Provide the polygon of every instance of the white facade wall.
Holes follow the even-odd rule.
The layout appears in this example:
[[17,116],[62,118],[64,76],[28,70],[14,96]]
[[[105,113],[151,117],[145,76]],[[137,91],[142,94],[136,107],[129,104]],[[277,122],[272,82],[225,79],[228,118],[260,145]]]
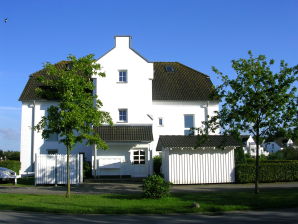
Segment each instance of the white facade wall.
[[[152,148],[155,149],[160,135],[184,135],[184,115],[194,115],[194,123],[195,127],[200,127],[202,124],[202,122],[207,120],[207,114],[210,117],[215,115],[214,111],[218,111],[218,104],[216,103],[201,101],[186,102],[178,101],[153,101],[153,132],[154,142],[152,142]],[[159,124],[159,118],[163,118],[163,124],[161,127]],[[219,130],[217,130],[215,134],[219,134]],[[156,152],[153,153],[156,154]]]
[[[251,135],[246,142],[246,144],[244,148],[243,146],[244,153],[247,154],[251,155],[252,156],[256,156],[256,144],[253,138],[252,137]],[[260,145],[259,146],[259,155],[263,155],[268,156],[269,154],[270,153],[266,152],[264,148]]]
[[166,180],[174,184],[195,184],[218,183],[224,183],[235,182],[235,174],[234,151],[233,149],[228,150],[228,149],[223,150],[217,149],[183,149],[167,149],[163,150],[163,158],[167,158],[165,164],[163,159],[163,165],[162,170],[164,173]]
[[[108,143],[109,149],[105,150],[98,149],[96,153],[96,161],[95,176],[123,176],[128,175],[132,177],[144,177],[148,176],[151,172],[150,150],[150,145],[145,143],[144,144],[132,143]],[[133,164],[133,152],[136,150],[145,150],[145,164]],[[92,167],[94,167],[94,155],[92,158]]]
[[[124,122],[119,122],[119,113],[118,109],[128,109],[128,122],[124,124],[150,124],[152,123],[150,119],[147,115],[152,113],[152,90],[153,68],[153,63],[149,63],[130,48],[130,37],[116,37],[116,47],[114,48],[98,60],[98,62],[101,66],[101,72],[105,72],[106,76],[105,78],[97,78],[96,87],[97,91],[96,91],[99,98],[103,104],[102,110],[109,112],[113,120],[114,124],[121,124]],[[119,81],[119,70],[127,70],[127,83],[119,82]]]
[[[48,107],[57,103],[53,102],[39,101],[34,102],[23,102],[22,107],[21,130],[21,174],[30,172],[34,172],[34,168],[31,163],[35,161],[35,154],[48,154],[48,150],[57,150],[57,154],[66,154],[66,148],[63,144],[56,141],[52,141],[44,140],[41,132],[32,131],[32,126],[38,124],[42,117],[45,116]],[[72,151],[71,154],[83,153],[85,154],[85,158],[91,160],[92,151],[90,146],[86,146],[82,144],[77,144]],[[32,121],[33,113],[34,115],[34,121]]]

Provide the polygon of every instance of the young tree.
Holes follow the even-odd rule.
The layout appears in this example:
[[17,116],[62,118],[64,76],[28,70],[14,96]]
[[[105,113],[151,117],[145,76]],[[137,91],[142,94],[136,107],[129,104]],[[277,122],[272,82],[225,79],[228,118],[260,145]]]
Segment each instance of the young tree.
[[104,77],[106,74],[98,72],[101,66],[95,63],[94,55],[88,55],[79,59],[74,56],[69,56],[68,60],[59,65],[54,65],[47,62],[44,67],[46,75],[40,76],[39,80],[43,85],[36,90],[41,97],[50,100],[54,100],[58,102],[56,105],[52,105],[47,109],[47,113],[34,128],[38,131],[42,131],[42,136],[45,140],[52,134],[56,133],[60,136],[59,141],[65,145],[67,153],[67,190],[66,197],[70,197],[70,182],[69,155],[75,144],[83,142],[89,145],[96,144],[99,148],[106,149],[107,147],[106,143],[94,132],[93,127],[102,125],[104,123],[113,124],[109,113],[100,111],[102,104],[94,93],[93,77],[96,76]]
[[213,71],[221,77],[222,84],[217,87],[214,98],[220,99],[222,106],[220,111],[205,124],[209,131],[220,127],[224,134],[237,134],[249,132],[254,138],[256,142],[256,162],[255,185],[255,193],[259,192],[258,184],[259,180],[259,147],[261,138],[265,138],[275,132],[285,129],[293,128],[297,127],[297,119],[298,113],[297,108],[296,91],[295,82],[297,82],[297,67],[290,67],[283,61],[280,62],[280,68],[279,72],[275,73],[270,69],[274,63],[273,59],[268,61],[264,55],[260,55],[256,57],[249,51],[249,59],[244,59],[232,60],[232,67],[237,75],[235,79],[231,79],[228,75],[225,75],[213,66]]

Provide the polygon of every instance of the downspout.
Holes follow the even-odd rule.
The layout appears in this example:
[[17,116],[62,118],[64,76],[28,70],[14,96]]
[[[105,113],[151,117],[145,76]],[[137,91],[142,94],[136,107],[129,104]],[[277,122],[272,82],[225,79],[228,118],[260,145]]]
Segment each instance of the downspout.
[[34,172],[34,136],[35,132],[34,134],[35,118],[35,100],[33,101],[32,112],[32,123],[31,128],[32,126],[31,131],[31,171]]

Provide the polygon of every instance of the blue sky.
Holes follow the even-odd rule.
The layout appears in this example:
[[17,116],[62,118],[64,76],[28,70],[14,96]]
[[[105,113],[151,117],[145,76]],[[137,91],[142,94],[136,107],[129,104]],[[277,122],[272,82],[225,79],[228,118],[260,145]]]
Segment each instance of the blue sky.
[[[214,83],[218,84],[215,74],[211,70],[211,66],[215,66],[222,71],[232,75],[230,60],[247,56],[247,51],[252,50],[254,54],[263,54],[278,61],[283,58],[290,66],[297,64],[298,52],[298,1],[294,0],[233,1],[167,0],[153,0],[149,1],[131,0],[122,1],[118,0],[101,1],[89,0],[11,0],[0,2],[0,149],[13,150],[20,150],[20,108],[21,104],[18,99],[27,81],[30,74],[42,68],[43,63],[48,61],[52,63],[65,59],[70,53],[79,57],[92,53],[99,57],[114,46],[114,35],[132,35],[132,47],[150,61],[178,61],[209,75]],[[3,22],[4,18],[8,18],[7,24]]]

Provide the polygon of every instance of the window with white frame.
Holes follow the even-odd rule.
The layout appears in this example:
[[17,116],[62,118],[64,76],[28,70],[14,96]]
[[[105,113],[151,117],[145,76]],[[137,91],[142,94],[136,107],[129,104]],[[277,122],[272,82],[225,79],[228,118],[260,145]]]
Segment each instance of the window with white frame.
[[127,70],[119,70],[119,82],[126,83],[127,81]]
[[119,122],[127,122],[128,120],[128,118],[127,109],[119,109]]
[[159,118],[158,119],[158,124],[159,126],[163,126],[164,124],[163,122],[163,118],[161,117]]
[[185,114],[187,115],[184,115],[184,135],[188,136],[190,135],[194,135],[194,131],[191,129],[194,128],[194,115],[189,114]]
[[145,150],[140,149],[138,150],[134,150],[133,153],[133,164],[145,164]]

